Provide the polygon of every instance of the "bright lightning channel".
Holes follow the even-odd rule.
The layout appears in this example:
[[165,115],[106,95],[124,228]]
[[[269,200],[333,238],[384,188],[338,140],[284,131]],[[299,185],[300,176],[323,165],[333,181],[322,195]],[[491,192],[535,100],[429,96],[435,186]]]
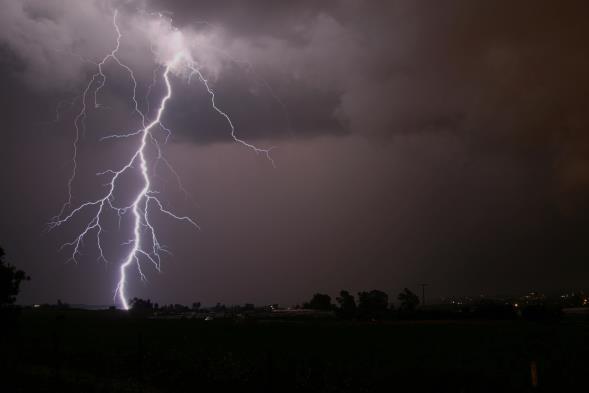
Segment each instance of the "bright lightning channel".
[[[131,212],[133,217],[133,227],[132,238],[124,243],[132,246],[119,268],[119,275],[114,294],[115,299],[126,311],[130,307],[127,297],[128,269],[134,264],[142,281],[146,279],[141,266],[142,259],[150,262],[159,272],[161,264],[161,252],[168,252],[159,241],[155,229],[150,220],[149,210],[154,209],[176,220],[184,221],[198,229],[197,223],[189,217],[178,215],[165,208],[157,196],[157,191],[153,189],[146,154],[146,148],[150,142],[155,146],[157,153],[156,162],[163,161],[179,182],[181,190],[185,192],[175,171],[167,160],[163,157],[159,143],[152,133],[154,129],[158,128],[165,132],[167,141],[171,131],[163,125],[161,120],[168,102],[174,96],[169,74],[177,67],[184,66],[190,71],[189,80],[195,75],[206,89],[210,97],[212,108],[227,121],[231,131],[230,136],[236,142],[266,157],[274,167],[274,162],[270,154],[272,148],[264,149],[249,143],[237,136],[235,127],[229,115],[218,107],[215,101],[215,93],[189,53],[183,51],[176,54],[172,60],[165,65],[162,76],[166,93],[161,100],[154,119],[149,122],[139,106],[136,94],[138,84],[132,69],[119,59],[118,54],[123,36],[117,22],[118,13],[116,9],[113,16],[113,25],[117,35],[115,48],[96,64],[97,68],[80,96],[81,107],[74,119],[74,131],[72,163],[72,171],[67,183],[68,198],[57,215],[48,225],[52,229],[68,222],[84,211],[94,209],[95,213],[83,229],[73,240],[62,245],[61,249],[68,247],[72,248],[71,260],[76,262],[84,239],[92,232],[96,232],[96,242],[100,260],[107,262],[104,252],[102,237],[104,231],[103,216],[106,210],[110,209],[118,214],[119,222],[126,213]],[[100,176],[111,176],[107,185],[108,191],[103,197],[85,202],[73,209],[73,183],[77,175],[78,145],[85,128],[88,96],[93,95],[94,108],[100,108],[98,97],[107,80],[103,68],[108,61],[113,61],[120,67],[127,72],[132,82],[132,100],[135,112],[141,120],[142,129],[125,134],[116,134],[105,137],[100,140],[139,137],[139,144],[126,164],[117,170],[109,169],[96,174]],[[141,189],[135,196],[129,206],[116,206],[114,195],[121,181],[121,176],[138,166],[143,183]],[[149,87],[148,94],[156,81],[154,70],[154,79]],[[147,232],[147,242],[142,239]]]

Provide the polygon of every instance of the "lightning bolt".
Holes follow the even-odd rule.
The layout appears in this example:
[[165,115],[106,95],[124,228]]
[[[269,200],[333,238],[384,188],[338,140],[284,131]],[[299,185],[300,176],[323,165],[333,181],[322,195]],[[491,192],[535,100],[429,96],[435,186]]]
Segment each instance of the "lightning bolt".
[[[90,78],[80,97],[80,110],[74,118],[74,130],[72,164],[72,170],[67,183],[68,198],[57,215],[49,222],[49,230],[70,222],[75,217],[86,211],[93,212],[90,219],[74,239],[62,245],[61,249],[68,247],[72,250],[70,259],[76,263],[85,239],[94,232],[100,261],[108,262],[105,256],[102,236],[105,231],[104,216],[108,210],[118,214],[119,224],[123,216],[130,212],[132,216],[133,227],[131,239],[122,243],[131,247],[119,267],[119,275],[114,292],[114,300],[120,304],[123,309],[129,309],[127,290],[129,268],[135,264],[140,280],[146,280],[141,264],[146,261],[160,271],[162,253],[170,253],[159,241],[156,229],[152,223],[150,213],[156,211],[200,229],[197,223],[191,217],[178,215],[167,209],[158,197],[151,178],[158,162],[163,162],[175,177],[181,190],[186,193],[175,170],[162,154],[160,144],[153,132],[158,129],[165,133],[165,143],[172,131],[163,125],[162,119],[169,101],[173,95],[173,89],[170,77],[173,70],[182,67],[190,71],[188,81],[195,75],[208,92],[212,108],[227,121],[233,141],[257,153],[262,154],[275,166],[274,162],[270,154],[272,148],[264,149],[247,142],[237,136],[235,127],[229,115],[216,105],[215,94],[208,81],[188,52],[183,51],[176,54],[172,60],[165,64],[161,77],[165,86],[165,95],[161,99],[154,118],[150,121],[140,107],[137,97],[138,82],[132,69],[120,60],[118,55],[123,37],[117,21],[119,11],[115,10],[113,16],[113,24],[116,35],[116,44],[113,50],[100,61],[96,63],[96,71]],[[73,208],[73,184],[77,175],[78,161],[78,145],[85,132],[85,123],[89,100],[95,109],[103,107],[99,102],[100,91],[106,86],[107,78],[103,68],[109,62],[113,62],[128,74],[132,84],[132,99],[134,113],[140,118],[141,128],[124,134],[113,134],[99,140],[106,140],[137,137],[139,141],[138,145],[124,165],[118,169],[109,169],[97,173],[97,176],[108,176],[109,180],[106,185],[107,191],[102,197],[84,202]],[[116,205],[115,194],[122,182],[122,176],[134,170],[139,172],[142,183],[141,189],[135,194],[131,204],[124,206]],[[153,167],[149,168],[149,159],[145,148],[150,144],[155,147],[157,154]],[[157,82],[155,69],[152,82],[148,89],[148,97]]]

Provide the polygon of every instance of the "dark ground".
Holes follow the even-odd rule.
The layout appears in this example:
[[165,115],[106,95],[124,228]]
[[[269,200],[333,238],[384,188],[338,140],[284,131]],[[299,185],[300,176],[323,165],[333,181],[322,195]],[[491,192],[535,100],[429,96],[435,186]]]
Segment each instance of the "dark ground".
[[[431,321],[368,323],[325,321],[288,322],[284,321],[222,321],[137,319],[115,311],[24,310],[16,327],[3,323],[1,354],[4,392],[193,392],[208,391],[309,392],[429,391],[476,392],[532,391],[545,392],[589,391],[589,322],[574,322],[538,323],[522,321]],[[537,365],[538,386],[533,389],[531,381],[531,361]]]

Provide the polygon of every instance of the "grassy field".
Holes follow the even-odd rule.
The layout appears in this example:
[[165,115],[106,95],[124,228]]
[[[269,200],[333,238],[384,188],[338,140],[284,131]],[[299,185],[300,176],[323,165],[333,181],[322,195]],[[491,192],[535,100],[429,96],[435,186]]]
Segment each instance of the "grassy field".
[[[431,391],[476,392],[531,391],[548,392],[589,391],[589,324],[583,322],[543,324],[520,321],[434,321],[374,323],[256,321],[252,322],[138,319],[118,312],[29,310],[23,312],[16,327],[4,328],[2,335],[2,385],[9,387],[5,392],[188,392],[211,391],[310,392]],[[531,362],[537,368],[537,388],[531,385]]]

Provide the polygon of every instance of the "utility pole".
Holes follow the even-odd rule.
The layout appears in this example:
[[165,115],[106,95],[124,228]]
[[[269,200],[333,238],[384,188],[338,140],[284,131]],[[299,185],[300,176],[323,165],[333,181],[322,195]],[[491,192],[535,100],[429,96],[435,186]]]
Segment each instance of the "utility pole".
[[420,284],[422,288],[422,306],[425,306],[426,304],[425,291],[425,287],[429,284]]

